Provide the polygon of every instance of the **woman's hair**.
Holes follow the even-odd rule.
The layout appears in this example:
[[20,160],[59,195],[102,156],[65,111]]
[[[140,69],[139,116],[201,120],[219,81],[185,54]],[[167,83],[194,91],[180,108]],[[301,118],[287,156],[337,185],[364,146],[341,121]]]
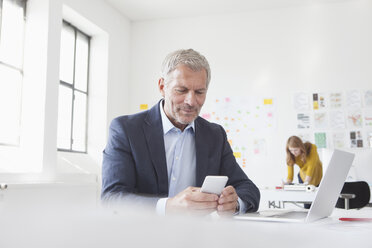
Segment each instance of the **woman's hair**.
[[286,157],[287,163],[287,165],[293,166],[295,163],[295,156],[290,152],[289,147],[294,148],[299,148],[301,152],[300,157],[301,161],[304,163],[306,163],[306,157],[310,152],[311,148],[311,144],[312,143],[308,142],[303,143],[301,139],[299,137],[295,136],[290,136],[287,142],[286,149],[287,159]]
[[179,64],[185,65],[189,68],[194,71],[199,71],[205,69],[207,76],[206,87],[208,88],[209,83],[211,79],[211,72],[209,64],[206,58],[198,52],[192,49],[185,50],[178,50],[168,54],[163,62],[161,70],[162,77],[167,81],[167,77],[169,73],[176,69]]

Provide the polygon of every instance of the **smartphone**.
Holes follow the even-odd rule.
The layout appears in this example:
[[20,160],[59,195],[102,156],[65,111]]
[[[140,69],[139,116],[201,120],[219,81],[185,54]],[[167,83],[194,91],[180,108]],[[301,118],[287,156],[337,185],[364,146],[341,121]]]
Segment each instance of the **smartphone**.
[[201,192],[206,193],[210,193],[218,195],[220,195],[225,187],[228,180],[228,177],[226,176],[206,176],[202,186],[201,188]]

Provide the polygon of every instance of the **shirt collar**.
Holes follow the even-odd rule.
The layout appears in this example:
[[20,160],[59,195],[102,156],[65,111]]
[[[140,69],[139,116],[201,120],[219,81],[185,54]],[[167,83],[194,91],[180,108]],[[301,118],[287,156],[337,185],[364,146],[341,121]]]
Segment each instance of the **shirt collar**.
[[[159,104],[161,116],[163,127],[163,133],[164,135],[174,128],[176,129],[180,129],[176,127],[171,122],[166,115],[163,107],[164,101],[163,99],[160,104]],[[195,128],[194,121],[192,121],[184,130],[184,131],[191,128],[192,131],[196,129]]]

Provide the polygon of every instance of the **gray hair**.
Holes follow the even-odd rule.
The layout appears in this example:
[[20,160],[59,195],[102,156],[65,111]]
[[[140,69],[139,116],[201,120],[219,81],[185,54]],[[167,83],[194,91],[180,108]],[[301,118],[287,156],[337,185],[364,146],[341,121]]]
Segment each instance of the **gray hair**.
[[163,62],[161,70],[162,76],[166,82],[167,75],[171,72],[176,69],[177,66],[181,64],[185,65],[189,68],[194,71],[199,71],[205,69],[207,76],[206,84],[207,89],[211,78],[211,71],[207,59],[202,55],[198,52],[192,49],[186,49],[188,50],[181,49],[168,54]]

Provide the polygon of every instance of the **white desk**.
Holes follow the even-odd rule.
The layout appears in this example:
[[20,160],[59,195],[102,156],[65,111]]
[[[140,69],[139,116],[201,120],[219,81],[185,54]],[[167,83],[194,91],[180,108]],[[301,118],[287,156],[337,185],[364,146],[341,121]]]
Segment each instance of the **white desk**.
[[[260,204],[260,210],[271,208],[285,208],[285,203],[289,202],[300,203],[311,203],[314,199],[317,191],[317,187],[314,191],[309,192],[303,191],[295,191],[279,189],[275,189],[274,187],[266,187],[264,188],[260,188],[261,197]],[[370,203],[372,203],[372,196],[370,199]],[[372,185],[371,187],[371,193],[372,191]]]
[[5,212],[0,212],[1,230],[0,248],[29,248],[33,247],[42,248],[73,248],[130,247],[175,248],[204,248],[211,247],[215,248],[238,247],[290,247],[297,246],[302,248],[327,247],[347,248],[358,247],[372,247],[372,222],[364,223],[340,222],[337,217],[361,215],[366,216],[372,216],[372,210],[362,212],[342,210],[337,210],[331,218],[307,224],[303,223],[281,223],[246,221],[238,221],[231,219],[211,219],[200,217],[159,217],[133,209],[122,211],[105,211],[101,209],[85,208],[74,210],[70,208],[51,209],[47,206],[42,207],[36,212],[32,212],[25,206],[25,212],[13,211],[9,209]]
[[315,199],[316,190],[311,192],[301,191],[279,190],[272,188],[273,189],[267,188],[264,189],[260,189],[261,197],[260,205],[260,209],[275,208],[284,208],[285,206],[284,202],[299,202],[297,203],[311,202]]

